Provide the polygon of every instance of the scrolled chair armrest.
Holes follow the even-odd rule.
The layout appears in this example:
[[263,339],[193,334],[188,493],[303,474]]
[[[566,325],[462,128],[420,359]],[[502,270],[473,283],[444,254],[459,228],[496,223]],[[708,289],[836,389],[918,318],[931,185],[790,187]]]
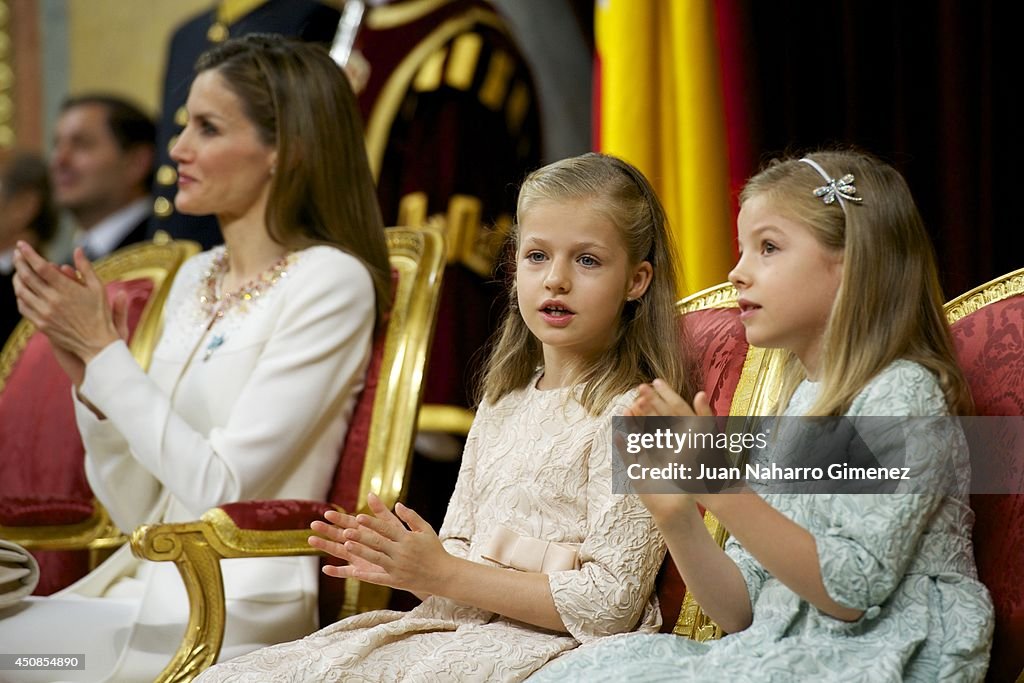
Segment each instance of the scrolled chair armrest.
[[321,554],[307,543],[311,522],[322,518],[327,510],[341,508],[324,502],[297,500],[263,500],[227,504],[208,510],[199,521],[142,525],[134,531],[131,538],[132,552],[139,558],[156,562],[171,561],[175,563],[184,583],[189,598],[189,618],[184,638],[172,660],[156,680],[161,683],[191,680],[215,662],[222,646],[226,615],[224,585],[219,563],[220,559],[315,555]]

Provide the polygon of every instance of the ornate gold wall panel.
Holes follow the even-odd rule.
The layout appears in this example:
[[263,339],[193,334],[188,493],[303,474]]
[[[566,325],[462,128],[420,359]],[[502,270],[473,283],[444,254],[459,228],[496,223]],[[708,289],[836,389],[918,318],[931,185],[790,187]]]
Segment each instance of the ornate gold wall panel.
[[12,147],[15,141],[14,124],[14,99],[13,95],[14,77],[10,23],[10,10],[7,0],[0,0],[0,149],[6,149]]
[[113,92],[135,101],[146,111],[153,114],[159,110],[166,56],[171,35],[182,22],[215,4],[210,0],[146,0],[140,3],[121,0],[67,0],[69,76],[68,87],[71,94],[89,91]]

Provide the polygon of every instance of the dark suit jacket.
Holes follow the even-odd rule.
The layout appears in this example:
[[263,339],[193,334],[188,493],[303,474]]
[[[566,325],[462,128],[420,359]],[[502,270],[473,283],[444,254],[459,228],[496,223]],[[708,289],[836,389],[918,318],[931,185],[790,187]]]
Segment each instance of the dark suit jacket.
[[149,239],[148,232],[149,225],[152,218],[152,214],[148,214],[115,246],[115,251],[129,245],[145,241]]
[[0,273],[0,349],[2,347],[20,319],[13,288],[13,270],[11,274],[4,274]]
[[[152,218],[152,214],[146,214],[114,247],[113,251],[117,251],[124,247],[137,243],[149,240],[149,228]],[[95,261],[107,256],[113,252],[96,253],[87,247],[86,250],[86,255],[91,261]],[[73,259],[71,254],[67,254],[63,257],[68,264],[72,263]]]

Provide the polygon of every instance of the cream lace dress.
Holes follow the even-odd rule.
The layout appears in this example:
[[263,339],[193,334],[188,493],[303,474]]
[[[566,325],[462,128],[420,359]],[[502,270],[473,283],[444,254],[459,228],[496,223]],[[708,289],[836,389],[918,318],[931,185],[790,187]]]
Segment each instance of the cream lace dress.
[[352,617],[298,641],[261,650],[211,668],[198,681],[219,681],[520,681],[555,656],[600,636],[631,631],[656,631],[661,621],[651,587],[664,553],[663,542],[646,510],[635,497],[612,494],[610,417],[621,413],[632,402],[632,395],[619,396],[600,417],[589,416],[567,390],[540,391],[532,386],[480,407],[467,441],[460,474],[440,535],[449,553],[492,565],[480,552],[497,529],[503,527],[530,538],[579,545],[579,568],[548,573],[552,596],[569,634],[558,634],[434,596],[409,612],[379,611]]

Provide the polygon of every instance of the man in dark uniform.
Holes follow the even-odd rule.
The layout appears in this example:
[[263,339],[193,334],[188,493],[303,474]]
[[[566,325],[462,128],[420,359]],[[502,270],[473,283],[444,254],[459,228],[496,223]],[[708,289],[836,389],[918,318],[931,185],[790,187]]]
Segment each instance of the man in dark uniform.
[[415,225],[436,214],[447,218],[448,263],[425,393],[425,402],[470,406],[474,370],[482,348],[504,308],[505,283],[494,281],[495,261],[514,212],[517,187],[527,173],[539,165],[541,150],[540,120],[536,92],[530,72],[504,21],[489,3],[478,0],[420,0],[407,2],[369,3],[356,38],[348,70],[355,78],[366,129],[367,147],[386,224]]
[[276,33],[314,42],[329,44],[335,34],[339,16],[338,10],[324,3],[305,0],[224,0],[215,4],[211,9],[192,18],[179,27],[172,36],[166,66],[161,116],[157,137],[157,168],[154,187],[153,220],[148,228],[151,235],[161,230],[176,238],[194,240],[209,248],[223,241],[213,216],[195,217],[176,213],[173,206],[177,177],[169,152],[187,119],[185,104],[194,75],[194,66],[197,59],[208,48],[229,38],[254,33]]
[[[417,225],[436,215],[445,218],[448,260],[424,393],[423,425],[431,427],[432,404],[472,406],[471,392],[486,342],[506,306],[506,283],[495,276],[495,266],[514,211],[517,187],[526,174],[540,164],[541,142],[538,102],[532,76],[502,17],[486,2],[478,0],[419,0],[358,3],[348,0],[331,55],[343,62],[356,90],[366,129],[367,148],[386,225]],[[408,492],[409,503],[435,525],[441,522],[457,473],[462,441],[438,432],[419,434]],[[358,17],[358,31],[348,31],[351,45],[343,44],[352,9]],[[398,591],[391,602],[398,608],[409,608],[413,601]]]

